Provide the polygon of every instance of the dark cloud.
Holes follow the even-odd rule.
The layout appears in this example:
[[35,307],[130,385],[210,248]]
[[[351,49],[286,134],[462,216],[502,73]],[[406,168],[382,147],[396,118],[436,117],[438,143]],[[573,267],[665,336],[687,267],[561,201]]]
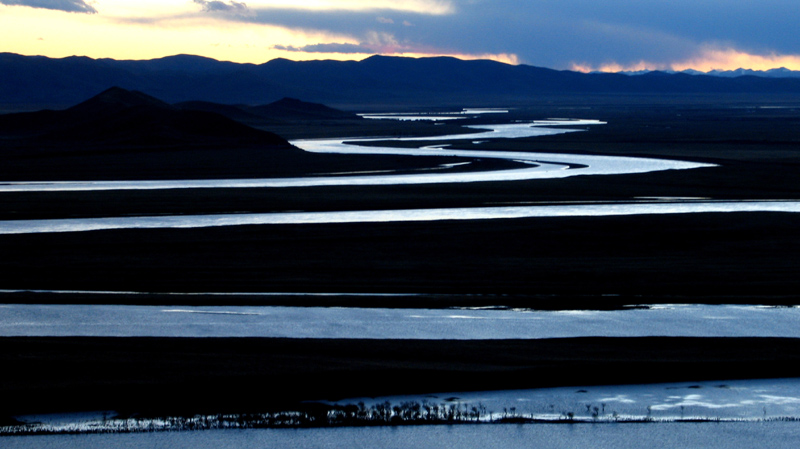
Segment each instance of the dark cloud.
[[332,53],[355,54],[370,54],[375,52],[368,46],[361,44],[335,43],[325,43],[323,44],[316,44],[299,47],[292,46],[276,45],[271,48],[275,49],[296,52],[321,53]]
[[0,4],[19,6],[25,6],[44,9],[58,10],[68,12],[85,13],[94,14],[98,12],[96,9],[86,2],[82,0],[0,0]]
[[607,62],[632,63],[640,61],[666,62],[689,58],[711,45],[756,53],[800,54],[800,33],[795,32],[800,19],[800,10],[794,0],[764,0],[757,2],[742,0],[673,0],[669,2],[649,2],[638,0],[572,0],[525,2],[513,0],[466,0],[458,3],[458,14],[439,18],[427,38],[445,45],[457,45],[472,51],[516,53],[527,63],[567,69],[572,62],[582,61],[597,65]]
[[656,63],[685,60],[710,47],[729,48],[756,54],[800,54],[800,34],[796,31],[800,18],[800,11],[795,0],[762,0],[758,2],[747,0],[673,0],[669,2],[650,2],[638,0],[572,0],[521,2],[517,0],[452,0],[455,13],[438,15],[392,10],[350,11],[313,11],[287,8],[253,9],[253,15],[243,20],[304,30],[345,35],[365,45],[375,44],[370,39],[377,33],[387,33],[409,51],[420,49],[420,53],[439,51],[466,54],[515,54],[525,63],[556,68],[570,68],[574,62],[598,66],[610,62],[630,64],[645,60]]
[[193,2],[202,6],[204,11],[211,12],[220,12],[231,13],[239,15],[250,15],[251,13],[246,4],[242,2],[230,1],[229,2],[217,1],[193,0]]

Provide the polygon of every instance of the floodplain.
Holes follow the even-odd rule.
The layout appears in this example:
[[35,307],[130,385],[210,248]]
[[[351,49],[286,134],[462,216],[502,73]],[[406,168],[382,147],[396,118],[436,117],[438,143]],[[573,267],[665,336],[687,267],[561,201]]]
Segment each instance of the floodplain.
[[[663,215],[544,217],[408,222],[243,225],[185,229],[114,229],[80,232],[0,235],[0,301],[9,304],[30,303],[226,306],[233,305],[394,308],[488,307],[539,310],[607,310],[647,304],[741,304],[791,307],[799,304],[800,216],[791,212],[707,212]],[[485,341],[231,338],[211,339],[151,338],[1,337],[0,355],[10,363],[2,375],[3,417],[12,424],[17,414],[105,409],[181,414],[288,409],[303,401],[429,392],[756,378],[798,377],[796,338],[739,337],[613,338],[600,335],[562,339]],[[462,125],[556,118],[600,120],[605,123],[575,132],[513,139],[464,139],[450,143],[456,149],[638,157],[685,161],[703,165],[693,169],[547,179],[406,185],[257,188],[4,192],[0,221],[140,216],[388,210],[700,200],[763,201],[800,199],[800,106],[788,104],[778,110],[763,104],[649,103],[570,104],[564,101],[444,122],[364,120],[283,126],[272,131],[291,139],[322,137],[432,136],[459,133]],[[463,157],[419,158],[345,155],[327,169],[307,156],[291,168],[292,176],[390,170],[408,173],[433,166],[464,163]],[[99,157],[118,179],[192,179],[176,169],[140,173],[143,167],[125,165],[131,155],[115,153],[80,154],[81,166]],[[45,162],[36,179],[27,179],[22,164],[4,181],[109,179],[108,172],[71,178],[59,164]],[[215,176],[212,164],[202,167],[203,178],[255,176],[250,146]],[[30,402],[31,393],[46,389],[50,401]],[[402,142],[413,147],[442,144],[433,139]],[[263,177],[273,177],[280,167],[262,170]],[[105,392],[90,397],[77,393],[86,389]],[[511,168],[489,163],[483,170]]]

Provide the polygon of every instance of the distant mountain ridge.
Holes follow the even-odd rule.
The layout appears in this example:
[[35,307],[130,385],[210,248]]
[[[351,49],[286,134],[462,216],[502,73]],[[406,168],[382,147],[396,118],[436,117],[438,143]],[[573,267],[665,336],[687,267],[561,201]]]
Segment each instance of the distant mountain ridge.
[[[740,68],[735,70],[713,70],[706,72],[690,69],[679,71],[662,71],[665,73],[673,74],[680,73],[692,75],[705,75],[732,78],[744,76],[755,76],[771,78],[800,78],[800,71],[794,71],[784,67],[765,70],[756,70]],[[623,71],[618,73],[629,75],[641,75],[653,72],[653,70],[643,70],[641,71]]]
[[194,101],[247,105],[269,104],[286,97],[343,108],[451,105],[514,105],[546,95],[624,95],[767,94],[800,98],[800,78],[790,77],[689,75],[684,73],[649,72],[638,77],[618,73],[584,73],[555,70],[525,65],[516,66],[488,60],[461,60],[449,57],[416,58],[373,56],[361,61],[295,61],[277,59],[261,64],[241,64],[188,55],[179,55],[144,61],[93,59],[86,57],[51,58],[0,53],[0,108],[66,107],[112,86],[143,92],[171,103]]

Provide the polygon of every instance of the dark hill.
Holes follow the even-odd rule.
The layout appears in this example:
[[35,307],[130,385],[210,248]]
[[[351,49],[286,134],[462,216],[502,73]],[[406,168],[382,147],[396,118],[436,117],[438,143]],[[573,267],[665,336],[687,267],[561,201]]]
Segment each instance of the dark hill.
[[141,92],[112,87],[89,99],[63,111],[45,111],[0,116],[0,135],[5,134],[7,141],[16,141],[20,144],[40,144],[60,146],[82,143],[94,145],[115,146],[155,146],[188,145],[192,146],[259,144],[277,147],[291,148],[288,142],[276,135],[249,127],[217,113],[202,111],[186,111]]
[[305,102],[292,98],[284,98],[275,102],[266,105],[250,107],[248,110],[263,117],[268,118],[287,120],[314,120],[361,119],[361,117],[353,113],[347,112],[332,108],[322,104]]
[[309,163],[309,155],[273,133],[255,129],[219,114],[203,111],[187,111],[140,92],[115,87],[65,110],[0,115],[0,180],[89,180],[112,179],[192,179],[228,177],[260,177],[300,170]]
[[153,109],[158,109],[174,111],[178,109],[158,99],[138,91],[132,91],[114,86],[87,100],[67,109],[66,112],[76,114],[94,115],[99,116],[104,114],[115,113],[134,107],[145,107]]
[[[190,102],[208,110],[189,110],[169,104],[141,92],[115,87],[67,109],[0,115],[0,181],[23,181],[250,178],[301,176],[330,172],[394,169],[400,165],[412,168],[431,164],[418,158],[353,157],[309,153],[296,148],[284,139],[272,133],[253,128],[220,114],[233,111],[251,114],[235,106]],[[288,100],[280,102],[274,112],[286,118],[300,114],[323,116],[352,116],[323,106]]]

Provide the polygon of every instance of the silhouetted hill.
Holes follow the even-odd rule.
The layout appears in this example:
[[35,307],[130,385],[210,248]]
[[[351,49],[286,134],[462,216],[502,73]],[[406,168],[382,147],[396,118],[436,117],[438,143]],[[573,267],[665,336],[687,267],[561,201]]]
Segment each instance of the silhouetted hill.
[[114,179],[192,179],[227,177],[256,177],[300,170],[309,163],[307,154],[275,134],[255,129],[215,113],[183,110],[140,92],[113,87],[68,109],[57,111],[47,110],[35,112],[0,115],[0,180],[91,180]]
[[48,105],[66,107],[112,86],[145,92],[169,103],[192,101],[253,105],[273,103],[283,98],[301,98],[305,101],[337,106],[380,107],[482,104],[499,105],[522,104],[546,95],[567,95],[577,97],[588,95],[715,95],[721,97],[739,95],[771,95],[781,98],[800,98],[800,78],[784,77],[779,78],[750,76],[724,77],[678,73],[653,72],[639,76],[619,74],[560,71],[525,65],[515,66],[487,60],[461,60],[449,57],[415,58],[374,56],[361,61],[295,61],[277,59],[261,64],[238,64],[189,55],[180,55],[145,61],[121,61],[75,57],[56,59],[1,53],[0,58],[0,108],[24,107],[28,105]]
[[232,145],[257,144],[289,148],[290,144],[283,139],[271,133],[255,129],[213,112],[184,110],[141,92],[112,87],[89,99],[63,111],[43,111],[32,113],[9,114],[0,117],[0,135],[5,135],[7,142],[15,140],[22,144],[36,143],[55,145],[73,145],[77,143],[112,145],[158,146],[171,145],[199,145],[206,146],[216,144]]
[[175,111],[178,109],[167,103],[138,91],[131,91],[114,86],[87,100],[67,109],[66,112],[77,114],[98,115],[113,113],[117,113],[123,110],[134,107],[146,107],[154,109],[159,109]]
[[[172,105],[144,93],[117,87],[112,87],[67,109],[5,114],[0,114],[0,181],[26,181],[166,179],[212,179],[304,176],[313,173],[394,169],[400,166],[415,168],[431,163],[417,158],[351,157],[310,153],[299,149],[275,134],[257,129],[224,116],[220,113],[251,114],[238,107],[205,102],[192,102],[188,104],[207,110],[192,110]],[[290,124],[290,116],[352,116],[323,106],[292,100],[283,100],[263,112],[278,114]],[[257,115],[252,115],[263,124],[267,120]]]
[[361,117],[353,113],[347,112],[332,108],[322,104],[305,102],[292,98],[284,98],[275,102],[266,105],[250,107],[248,110],[263,117],[290,120],[317,120],[340,119],[360,119]]

